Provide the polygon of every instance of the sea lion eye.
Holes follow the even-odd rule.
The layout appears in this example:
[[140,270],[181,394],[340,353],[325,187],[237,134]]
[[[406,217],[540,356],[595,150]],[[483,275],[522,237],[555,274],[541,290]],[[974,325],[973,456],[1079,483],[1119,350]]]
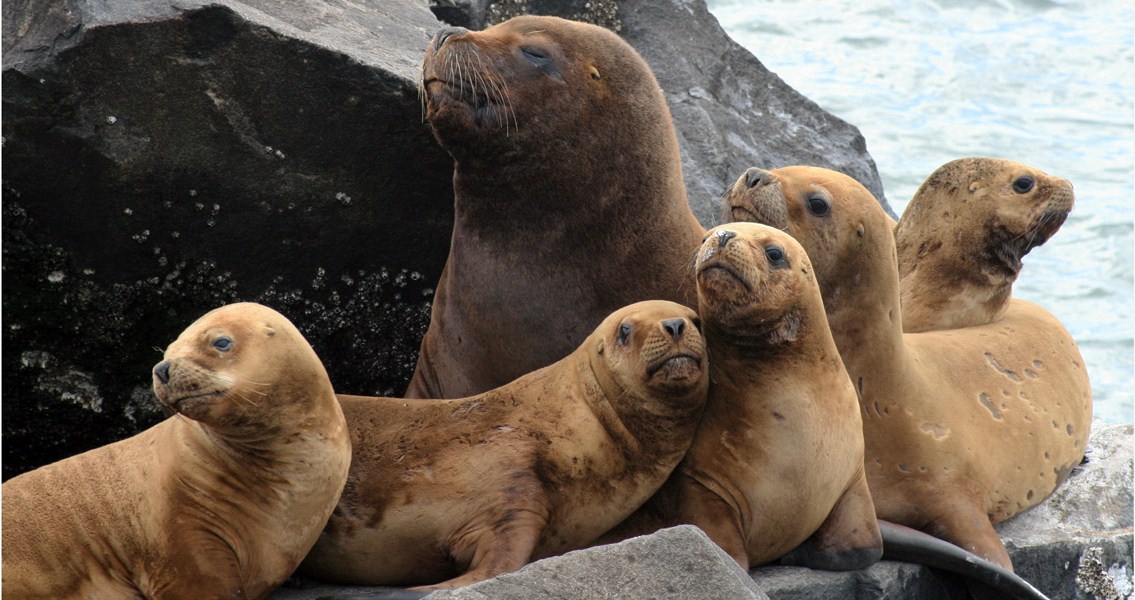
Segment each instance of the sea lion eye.
[[695,328],[700,332],[702,329],[702,323],[700,319],[696,317],[692,319],[692,322]]
[[1023,176],[1018,178],[1013,182],[1012,187],[1015,192],[1019,194],[1025,194],[1031,191],[1035,184],[1034,179],[1028,176]]
[[765,249],[766,258],[773,267],[782,267],[787,266],[787,263],[784,251],[779,246],[770,246]]
[[807,204],[809,211],[814,215],[820,217],[826,216],[830,211],[830,206],[828,201],[823,197],[818,195],[814,195],[807,198]]
[[619,345],[625,345],[626,343],[632,328],[630,324],[624,323],[620,325],[620,326],[616,341]]
[[550,61],[550,57],[548,53],[541,49],[531,46],[520,47],[521,55],[527,60],[538,66],[542,66]]
[[218,350],[222,352],[228,352],[231,348],[233,344],[232,340],[228,337],[222,336],[213,341],[212,346]]

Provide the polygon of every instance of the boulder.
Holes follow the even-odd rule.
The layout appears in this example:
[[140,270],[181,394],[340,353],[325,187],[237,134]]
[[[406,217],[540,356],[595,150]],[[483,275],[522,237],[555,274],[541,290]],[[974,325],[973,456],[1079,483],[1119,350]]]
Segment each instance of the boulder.
[[829,113],[787,85],[754,56],[728,36],[701,0],[462,0],[442,3],[435,0],[430,8],[453,24],[477,29],[523,13],[552,15],[591,22],[616,31],[645,58],[665,92],[680,141],[684,173],[690,204],[702,224],[709,227],[720,223],[720,198],[726,187],[751,166],[770,168],[803,164],[832,168],[856,178],[871,191],[892,216],[875,163],[866,150],[865,139],[856,127]]
[[435,144],[416,92],[421,54],[440,24],[423,2],[374,0],[283,3],[270,0],[165,2],[150,0],[111,2],[25,0],[3,4],[3,103],[4,445],[3,476],[8,478],[29,468],[125,437],[161,419],[149,390],[149,370],[161,357],[160,350],[194,319],[215,306],[238,300],[262,301],[290,316],[324,359],[336,389],[346,392],[400,394],[411,374],[429,313],[429,291],[444,265],[452,223],[452,159]]

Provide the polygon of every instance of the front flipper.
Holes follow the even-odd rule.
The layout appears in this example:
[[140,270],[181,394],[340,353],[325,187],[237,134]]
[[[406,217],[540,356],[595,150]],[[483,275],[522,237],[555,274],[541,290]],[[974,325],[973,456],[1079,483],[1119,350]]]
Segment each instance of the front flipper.
[[1013,567],[1006,549],[984,510],[979,508],[980,504],[960,496],[939,507],[938,515],[925,529],[929,534],[947,541],[969,552],[1001,566],[1005,571],[1013,572]]
[[883,553],[883,543],[876,520],[875,511],[865,477],[861,475],[837,502],[818,530],[802,544],[781,558],[780,563],[786,565],[804,566],[816,569],[837,571],[863,569],[878,561]]
[[1046,596],[1022,578],[1001,566],[964,550],[953,544],[920,531],[885,521],[878,521],[884,544],[884,558],[920,564],[956,573],[984,584],[1015,600],[1048,600]]
[[534,500],[525,508],[505,508],[476,517],[486,524],[482,530],[467,532],[451,551],[456,558],[471,553],[468,570],[464,574],[438,584],[408,588],[412,591],[425,591],[456,588],[479,582],[501,574],[518,570],[530,561],[540,538],[549,521],[549,514],[543,504]]

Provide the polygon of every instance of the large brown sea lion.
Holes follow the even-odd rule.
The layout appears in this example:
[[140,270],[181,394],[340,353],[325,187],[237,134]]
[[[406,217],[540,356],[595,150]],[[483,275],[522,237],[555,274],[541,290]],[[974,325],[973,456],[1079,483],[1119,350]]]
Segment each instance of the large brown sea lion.
[[710,356],[710,389],[705,414],[687,455],[652,505],[674,515],[670,519],[699,526],[744,568],[771,562],[793,551],[786,562],[828,569],[866,568],[881,556],[882,544],[864,471],[862,426],[855,393],[830,334],[819,291],[806,253],[788,234],[763,225],[734,222],[711,230],[697,257],[696,271],[699,308]]
[[992,525],[1043,501],[1083,458],[1091,420],[1091,391],[1085,367],[1074,340],[1053,316],[1036,305],[1016,300],[996,323],[951,330],[903,334],[897,259],[891,224],[871,194],[854,179],[828,169],[789,167],[768,172],[750,205],[756,219],[792,233],[811,256],[836,344],[859,395],[864,427],[868,481],[878,517],[931,533],[1010,569],[1010,560]]
[[305,574],[335,582],[371,585],[427,585],[431,588],[457,587],[517,569],[530,561],[584,546],[633,512],[659,488],[688,448],[703,409],[708,382],[705,348],[693,310],[669,301],[648,301],[614,311],[571,355],[499,388],[460,400],[418,400],[340,396],[354,442],[354,461],[339,505],[302,569]]
[[959,328],[996,322],[1010,307],[1011,288],[1021,269],[1023,256],[1049,239],[1063,224],[1075,202],[1071,183],[1020,163],[993,158],[965,158],[949,162],[935,171],[921,186],[907,206],[895,230],[899,269],[904,331],[911,332]]
[[3,484],[3,595],[12,598],[263,598],[289,576],[314,543],[337,502],[352,455],[342,412],[322,363],[295,327],[277,312],[257,304],[234,304],[212,311],[193,323],[166,351],[164,360],[153,369],[153,388],[160,402],[178,414],[135,436],[20,475]]
[[407,397],[458,398],[489,390],[567,355],[614,309],[642,299],[668,299],[693,307],[696,301],[689,260],[704,234],[686,200],[677,140],[663,95],[646,63],[617,35],[600,27],[549,17],[523,16],[476,33],[454,28],[440,32],[426,50],[422,78],[428,118],[440,143],[454,158],[455,222],[448,259],[435,294],[430,326],[423,340],[417,367]]

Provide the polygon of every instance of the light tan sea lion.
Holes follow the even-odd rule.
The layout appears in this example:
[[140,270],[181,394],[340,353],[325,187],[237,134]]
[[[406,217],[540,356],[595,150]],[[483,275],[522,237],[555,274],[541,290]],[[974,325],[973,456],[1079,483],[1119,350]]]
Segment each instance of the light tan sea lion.
[[964,158],[944,164],[923,183],[902,214],[895,231],[899,269],[904,331],[913,332],[959,328],[996,322],[1010,307],[1011,288],[1021,268],[1023,255],[1047,241],[1064,223],[1075,201],[1071,183],[1020,163],[993,158]]
[[877,561],[883,550],[864,470],[862,426],[856,396],[829,331],[820,295],[806,252],[787,234],[767,226],[750,223],[733,223],[710,230],[697,258],[696,269],[699,310],[711,358],[709,399],[692,447],[658,500],[677,503],[678,522],[698,525],[745,569],[789,555],[783,562],[839,570],[863,568]]
[[422,66],[426,114],[441,145],[454,158],[455,221],[450,252],[435,294],[431,320],[406,397],[461,398],[494,388],[570,354],[610,312],[632,302],[649,299],[672,300],[693,307],[696,301],[689,260],[704,235],[686,200],[677,139],[664,97],[647,64],[619,36],[601,27],[549,17],[521,16],[477,33],[454,27],[439,32],[427,49]]
[[1091,390],[1083,361],[1071,336],[1051,314],[1036,305],[1015,300],[998,322],[964,329],[903,334],[897,260],[892,226],[869,191],[851,178],[828,169],[789,167],[771,171],[752,206],[755,218],[791,233],[811,256],[835,341],[859,396],[863,417],[868,482],[879,518],[931,533],[1010,569],[1010,560],[992,525],[1043,501],[1083,458],[1091,420]]
[[708,381],[705,349],[693,310],[669,301],[648,301],[614,311],[570,356],[484,394],[457,400],[419,400],[340,396],[354,443],[354,461],[340,503],[301,572],[326,581],[365,585],[425,585],[425,589],[457,587],[517,569],[531,561],[585,546],[634,511],[659,488],[688,448],[703,408]]
[[153,372],[154,390],[161,403],[179,414],[133,437],[25,473],[3,483],[3,595],[12,598],[264,598],[291,574],[315,541],[335,505],[347,475],[351,452],[344,418],[323,365],[297,329],[279,313],[260,305],[244,303],[221,307],[199,318],[172,343]]

